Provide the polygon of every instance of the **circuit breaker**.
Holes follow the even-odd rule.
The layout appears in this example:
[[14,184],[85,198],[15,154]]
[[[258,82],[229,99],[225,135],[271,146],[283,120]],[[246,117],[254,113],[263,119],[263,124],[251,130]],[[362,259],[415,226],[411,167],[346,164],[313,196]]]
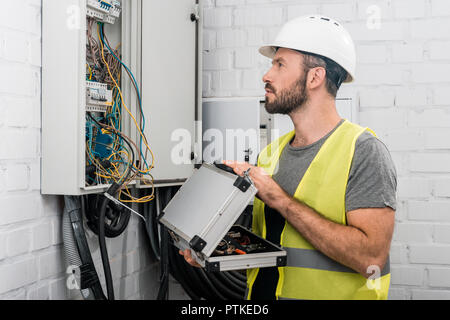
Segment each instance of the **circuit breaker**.
[[[201,120],[201,13],[201,0],[180,0],[174,1],[146,0],[43,0],[42,105],[42,169],[41,184],[42,194],[78,195],[103,192],[114,182],[127,181],[127,185],[142,188],[181,184],[192,174],[195,162],[201,161],[197,135],[196,121]],[[183,144],[180,152],[173,151]]]

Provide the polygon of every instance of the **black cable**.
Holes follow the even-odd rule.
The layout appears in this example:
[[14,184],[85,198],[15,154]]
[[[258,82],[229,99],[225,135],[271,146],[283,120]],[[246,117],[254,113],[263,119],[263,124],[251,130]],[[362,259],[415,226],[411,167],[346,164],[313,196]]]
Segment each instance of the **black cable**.
[[228,278],[231,281],[235,283],[235,284],[241,288],[244,288],[244,290],[246,289],[247,285],[246,281],[244,281],[234,276],[232,273],[228,272],[224,272],[224,276]]
[[[105,224],[106,212],[109,199],[105,197],[102,202],[100,208],[98,222],[98,232],[99,244],[107,289],[107,295],[109,300],[114,300],[114,292],[113,283],[107,248],[106,243]],[[135,155],[131,144],[125,139],[121,133],[114,129],[100,123],[94,118],[90,112],[86,113],[95,123],[101,127],[105,127],[114,134],[123,139],[128,145],[132,154],[132,160],[127,169],[127,174],[117,183],[112,184],[107,193],[113,197],[115,196],[122,186],[129,178],[132,172],[132,168],[135,161]],[[122,221],[122,222],[115,227],[111,226],[117,232],[122,232],[128,224],[130,218],[128,213]]]
[[160,260],[159,250],[158,241],[155,240],[154,231],[154,223],[153,214],[155,207],[155,203],[153,200],[152,202],[144,204],[144,210],[143,208],[144,215],[146,219],[145,225],[150,244],[150,246],[154,255],[157,260]]
[[[195,291],[198,296],[203,297],[208,297],[210,289],[207,287],[194,270],[195,268],[188,264],[182,256],[178,253],[179,249],[173,246],[172,247],[172,252],[174,257],[176,257],[173,262],[173,263],[178,265],[181,272],[181,276],[183,276],[187,285],[189,285],[191,290]],[[172,262],[171,265],[172,266]]]
[[216,273],[210,272],[212,273],[208,273],[208,276],[210,279],[225,296],[226,294],[227,299],[240,300],[244,299],[243,298],[243,297],[231,290],[219,279]]
[[200,300],[200,297],[196,291],[196,287],[189,283],[191,279],[188,278],[184,272],[186,271],[181,264],[176,262],[178,258],[178,254],[174,252],[172,245],[169,251],[170,268],[171,272],[174,277],[181,285],[186,292],[192,300]]
[[151,225],[151,229],[154,243],[155,243],[155,247],[157,255],[160,259],[160,251],[161,253],[160,246],[158,245],[160,242],[160,237],[158,219],[157,205],[155,200],[153,207],[151,208],[153,209],[150,216]]
[[[109,300],[114,300],[114,292],[112,276],[110,266],[107,249],[106,243],[105,224],[106,212],[109,199],[105,197],[102,202],[100,207],[100,211],[98,221],[98,230],[99,244],[106,283],[107,289],[107,295]],[[135,155],[132,147],[130,143],[125,139],[121,133],[114,129],[100,123],[94,118],[90,112],[87,112],[88,116],[98,125],[105,128],[121,138],[126,142],[129,147],[132,154],[132,161],[129,165],[127,169],[127,174],[117,183],[112,184],[107,193],[113,197],[115,197],[116,194],[120,189],[126,180],[127,181],[130,176],[132,172],[132,168],[135,161]],[[117,229],[118,231],[126,229],[125,223],[121,223]],[[129,221],[129,216],[128,219],[122,221]]]
[[204,269],[194,268],[195,271],[211,289],[211,295],[209,298],[209,300],[218,300],[216,299],[222,300],[226,300],[226,298],[216,287],[207,274]]
[[169,282],[169,271],[168,248],[168,234],[164,227],[162,227],[161,244],[161,279],[160,277],[161,284],[158,293],[157,300],[168,300]]
[[195,272],[195,267],[193,267],[186,262],[183,257],[178,254],[178,251],[177,254],[180,258],[179,257],[180,261],[179,263],[183,266],[183,268],[186,272],[188,278],[192,279],[193,284],[192,285],[198,292],[200,296],[205,298],[209,296],[211,293],[210,294],[211,289],[207,286],[207,284],[203,282],[197,272]]
[[106,244],[105,229],[105,217],[106,207],[109,200],[105,198],[102,203],[100,211],[99,220],[99,228],[98,226],[99,234],[98,236],[99,240],[99,245],[101,253],[101,257],[104,271],[105,279],[107,288],[107,292],[108,300],[114,300],[114,296],[113,283],[109,260],[108,255]]
[[238,279],[244,282],[245,283],[247,283],[247,279],[246,275],[243,274],[238,271],[229,271],[230,275],[231,274]]
[[242,296],[241,299],[242,299],[245,292],[245,289],[242,287],[236,284],[228,278],[225,276],[225,272],[214,272],[213,275],[216,279],[220,282],[228,289],[232,291],[237,295]]
[[[131,213],[124,208],[118,206],[112,202],[108,202],[106,212],[106,216],[111,222],[110,224],[106,223],[105,226],[105,236],[108,238],[115,238],[121,235],[124,231],[128,225],[131,217]],[[85,207],[87,207],[85,210],[85,216],[89,227],[98,237],[99,233],[98,227],[99,223],[99,218],[100,206],[104,197],[103,195],[97,195],[88,195]]]
[[[159,290],[157,297],[157,300],[167,300],[169,293],[169,272],[170,274],[169,267],[169,235],[167,230],[164,225],[160,224],[161,236],[161,258],[160,262],[161,268],[161,279],[160,277],[161,282]],[[170,189],[166,187],[164,194],[165,198],[160,195],[161,208],[164,208],[170,198]]]
[[234,278],[227,272],[219,272],[221,273],[216,273],[225,281],[228,286],[233,288],[233,290],[237,293],[242,294],[242,298],[244,296],[246,288],[246,285],[241,282],[237,282],[235,278]]
[[[99,234],[98,236],[102,262],[105,276],[105,280],[107,288],[107,292],[108,300],[114,300],[114,292],[113,283],[110,265],[108,255],[106,243],[105,228],[105,221],[106,209],[109,199],[105,197],[102,203],[99,216]],[[115,183],[107,191],[108,194],[114,197],[119,190],[121,186]]]

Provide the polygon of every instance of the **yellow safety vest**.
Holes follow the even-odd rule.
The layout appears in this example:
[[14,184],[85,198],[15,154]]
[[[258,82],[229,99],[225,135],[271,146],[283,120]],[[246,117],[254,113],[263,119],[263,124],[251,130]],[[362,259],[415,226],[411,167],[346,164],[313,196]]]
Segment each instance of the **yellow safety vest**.
[[[287,267],[279,267],[279,279],[276,291],[276,299],[310,299],[331,300],[364,299],[387,299],[390,280],[390,271],[389,260],[377,278],[368,280],[355,271],[329,258],[313,248],[311,244],[307,241],[287,221],[281,236],[281,245],[287,252]],[[346,225],[345,197],[348,178],[355,148],[356,141],[361,134],[367,130],[376,136],[374,132],[367,128],[363,128],[346,120],[330,136],[323,145],[303,177],[293,197],[312,208],[326,218],[339,224]],[[258,166],[264,168],[267,173],[273,176],[283,150],[286,146],[295,136],[295,130],[282,137],[264,149],[259,156]],[[253,232],[266,239],[266,226],[263,202],[255,197],[253,213]],[[249,269],[247,273],[247,299],[251,298],[252,288],[257,276],[259,269]]]

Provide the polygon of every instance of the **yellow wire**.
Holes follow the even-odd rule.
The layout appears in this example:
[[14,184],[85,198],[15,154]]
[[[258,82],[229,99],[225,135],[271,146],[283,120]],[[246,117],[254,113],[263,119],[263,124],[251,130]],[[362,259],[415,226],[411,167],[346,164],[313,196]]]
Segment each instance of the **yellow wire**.
[[104,56],[104,47],[102,42],[100,33],[99,29],[99,25],[97,25],[97,31],[100,42],[101,48],[102,59],[106,66],[108,71],[108,73],[115,85],[119,93],[123,107],[124,107],[133,120],[138,131],[140,135],[143,139],[143,141],[145,145],[150,152],[152,156],[152,162],[151,167],[144,171],[142,171],[142,173],[146,173],[150,172],[150,170],[154,168],[154,164],[155,158],[153,153],[151,149],[148,145],[146,137],[144,135],[140,129],[136,119],[127,107],[124,101],[123,96],[121,90],[116,81],[111,73],[110,68]]
[[[118,91],[122,104],[126,110],[133,120],[138,131],[140,135],[143,139],[144,144],[150,152],[152,157],[152,162],[151,167],[144,171],[140,169],[138,169],[133,163],[133,167],[146,175],[148,175],[153,179],[153,178],[149,172],[154,168],[155,157],[150,147],[149,146],[146,138],[141,131],[136,119],[127,107],[124,101],[123,96],[121,90],[112,74],[109,66],[105,59],[104,52],[104,47],[100,35],[99,26],[97,26],[97,31],[100,42],[101,47],[102,59],[107,68],[109,75]],[[155,199],[154,190],[151,195],[145,196],[139,199],[132,196],[126,184],[125,188],[127,195],[131,200],[120,199],[124,190],[120,190],[119,196],[119,200],[123,202],[144,203],[151,201]],[[119,177],[120,173],[117,167],[113,163],[113,166]],[[114,175],[109,176],[116,182]],[[122,150],[121,152],[125,152],[129,160],[129,154]],[[151,185],[154,186],[153,181],[149,181]],[[118,79],[120,79],[120,75],[119,73]],[[121,176],[122,178],[125,173]]]
[[86,66],[88,66],[89,76],[89,80],[92,80],[92,77],[93,73],[91,68],[89,64],[87,63],[86,62]]
[[126,188],[127,190],[128,195],[127,196],[133,200],[130,200],[122,199],[121,196],[123,192],[123,191],[120,192],[119,197],[119,201],[126,203],[146,203],[151,201],[155,199],[155,196],[153,195],[149,195],[144,197],[140,199],[137,199],[131,196],[131,195],[129,192],[128,188]]
[[107,170],[101,164],[93,155],[90,150],[88,143],[86,141],[86,148],[88,151],[89,158],[93,161],[96,168],[100,170],[101,171],[105,171],[103,172],[108,173]]

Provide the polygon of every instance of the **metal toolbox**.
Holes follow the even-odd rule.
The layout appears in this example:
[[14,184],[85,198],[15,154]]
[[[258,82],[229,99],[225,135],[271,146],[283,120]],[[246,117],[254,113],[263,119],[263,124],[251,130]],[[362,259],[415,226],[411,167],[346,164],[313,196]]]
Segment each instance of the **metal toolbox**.
[[209,164],[204,164],[189,178],[163,211],[160,222],[168,228],[175,246],[182,250],[191,249],[194,259],[208,271],[223,271],[280,266],[286,265],[286,252],[281,248],[258,236],[241,226],[233,225],[258,192],[248,176],[242,177]]

